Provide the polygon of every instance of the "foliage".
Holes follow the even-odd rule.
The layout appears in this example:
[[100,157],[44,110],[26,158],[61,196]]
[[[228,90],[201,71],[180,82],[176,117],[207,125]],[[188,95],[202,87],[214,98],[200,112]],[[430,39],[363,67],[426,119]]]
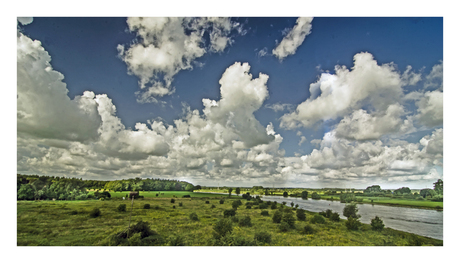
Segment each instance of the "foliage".
[[346,222],[345,221],[345,226],[350,230],[359,230],[361,224],[358,218],[350,217],[349,216]]
[[269,212],[267,210],[263,210],[262,212],[261,210],[261,215],[264,216],[269,216]]
[[434,197],[436,195],[436,191],[431,189],[425,188],[420,191],[420,196],[424,197],[422,198],[427,198],[428,196],[430,197]]
[[220,199],[219,202],[219,204],[224,204],[224,199]]
[[282,212],[278,210],[273,214],[272,221],[275,223],[280,223],[282,218]]
[[243,217],[243,218],[239,220],[239,226],[246,226],[251,227],[252,225],[250,216],[247,216]]
[[317,224],[324,224],[326,222],[324,217],[318,214],[316,214],[310,219],[310,223]]
[[401,188],[400,188],[394,191],[394,194],[397,194],[402,195],[406,193],[409,194],[411,194],[411,191],[409,187],[403,187]]
[[437,182],[433,183],[434,185],[433,189],[438,193],[438,194],[443,195],[443,180],[439,179],[438,178]]
[[363,191],[365,194],[376,193],[380,193],[382,190],[380,186],[378,185],[373,185],[368,187]]
[[236,215],[236,211],[233,209],[226,209],[228,210],[224,210],[223,213],[223,214],[225,218],[230,217],[232,217]]
[[193,221],[198,221],[199,220],[197,214],[194,212],[193,212],[189,214],[189,218]]
[[375,218],[371,219],[371,226],[372,230],[380,231],[384,229],[384,225],[382,220],[377,216]]
[[235,190],[235,192],[237,195],[238,196],[240,194],[241,190],[238,186]]
[[210,203],[209,200],[206,200],[205,203],[208,204]]
[[338,222],[340,221],[340,217],[339,213],[335,212],[331,214],[330,219],[331,221]]
[[302,191],[301,194],[301,198],[303,199],[307,199],[308,197],[308,191]]
[[90,217],[93,218],[99,217],[101,214],[101,212],[99,208],[95,208],[91,210],[89,214]]
[[291,228],[288,223],[283,221],[284,222],[282,222],[278,225],[278,229],[282,232],[286,232],[290,230]]
[[272,242],[272,235],[270,233],[263,231],[259,232],[256,232],[254,235],[254,240],[259,244],[263,244],[268,243],[268,244]]
[[183,204],[184,203],[180,202],[178,203],[181,208],[183,205]]
[[311,234],[315,233],[315,229],[309,224],[306,225],[302,228],[300,229],[300,233],[304,234],[308,235],[306,234]]
[[306,219],[306,217],[305,210],[301,209],[297,209],[296,212],[296,216],[299,221],[305,221]]
[[228,193],[230,197],[231,195],[232,190],[233,192],[233,188],[228,188]]
[[283,193],[283,197],[288,197],[288,192],[284,191]]
[[144,204],[143,209],[150,209],[150,204]]
[[313,192],[311,198],[317,200],[321,199],[321,197],[317,192]]
[[258,207],[260,209],[268,209],[268,204],[266,203],[260,203]]
[[173,197],[170,201],[171,203],[175,203],[175,199]]
[[281,221],[281,223],[285,222],[290,228],[295,228],[295,219],[293,215],[294,214],[287,212],[289,213],[283,213]]
[[340,195],[340,202],[343,203],[348,203],[356,201],[356,196],[354,194],[350,193],[344,193]]
[[213,226],[213,235],[215,239],[221,238],[227,235],[232,233],[233,229],[232,223],[231,220],[225,218],[220,220]]
[[118,211],[121,212],[125,212],[126,210],[126,204],[120,204],[117,208]]
[[356,203],[352,203],[350,204],[345,206],[343,210],[343,215],[348,218],[352,217],[353,218],[360,218],[360,215],[358,215],[358,209]]

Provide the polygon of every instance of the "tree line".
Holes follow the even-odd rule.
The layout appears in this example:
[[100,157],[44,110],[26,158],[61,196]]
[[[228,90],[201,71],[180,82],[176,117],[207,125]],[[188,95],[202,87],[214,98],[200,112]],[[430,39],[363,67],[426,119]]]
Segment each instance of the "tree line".
[[108,191],[192,191],[201,187],[199,185],[195,186],[190,183],[176,180],[158,179],[149,178],[143,179],[139,177],[135,178],[111,181],[95,180],[84,180],[81,178],[71,178],[50,176],[28,175],[23,175],[17,174],[17,200],[83,200],[98,197],[94,193],[87,190],[96,190],[97,194],[99,190]]

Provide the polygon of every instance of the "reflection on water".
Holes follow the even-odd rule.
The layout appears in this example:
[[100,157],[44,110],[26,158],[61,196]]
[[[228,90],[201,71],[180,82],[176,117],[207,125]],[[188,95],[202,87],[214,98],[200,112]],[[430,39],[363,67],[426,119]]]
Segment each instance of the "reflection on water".
[[[386,227],[442,240],[443,238],[443,212],[441,211],[422,209],[366,204],[357,204],[358,212],[361,216],[360,221],[363,223],[370,224],[371,220],[376,216],[382,219]],[[304,200],[300,198],[272,196],[262,196],[261,199],[265,201],[276,201],[279,203],[286,201],[288,205],[292,202],[299,205],[299,208],[314,212],[320,212],[329,209],[339,213],[342,219],[346,219],[342,214],[345,204],[337,201],[319,200],[311,200],[313,199]]]

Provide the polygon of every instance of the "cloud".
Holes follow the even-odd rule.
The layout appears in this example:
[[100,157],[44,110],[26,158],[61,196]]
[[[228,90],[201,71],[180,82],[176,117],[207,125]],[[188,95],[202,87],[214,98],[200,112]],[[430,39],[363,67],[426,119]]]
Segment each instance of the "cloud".
[[426,82],[424,84],[424,88],[427,89],[435,88],[440,90],[441,92],[443,89],[443,61],[441,61],[440,64],[434,65],[430,73],[426,78]]
[[33,17],[17,17],[18,22],[19,22],[23,25],[27,25],[32,23],[33,21]]
[[258,51],[257,54],[258,57],[262,57],[267,55],[268,53],[267,49],[265,46],[264,48]]
[[279,60],[283,60],[287,56],[295,54],[297,49],[303,42],[306,36],[311,33],[311,23],[314,18],[308,17],[299,17],[296,22],[296,25],[287,34],[276,48],[272,50],[273,55],[275,55]]
[[433,91],[426,92],[422,98],[417,103],[418,108],[416,117],[420,122],[423,125],[427,127],[433,127],[438,126],[443,124],[443,92],[437,90]]
[[[230,21],[230,18],[185,18],[171,17],[167,18],[157,17],[141,18],[131,17],[126,20],[130,31],[136,33],[139,39],[128,47],[121,45],[117,46],[120,58],[128,65],[128,73],[136,76],[140,79],[139,84],[141,91],[137,92],[139,102],[143,103],[150,102],[158,102],[158,98],[174,93],[175,91],[172,85],[173,78],[179,71],[193,68],[192,64],[196,59],[201,57],[208,52],[222,52],[232,41],[230,34],[231,30],[242,26],[237,23]],[[209,35],[209,43],[205,43],[205,34]]]
[[401,79],[393,64],[388,64],[378,65],[370,53],[365,52],[354,55],[354,66],[351,71],[344,66],[340,67],[336,65],[335,74],[326,73],[322,73],[320,78],[317,82],[310,85],[310,98],[298,105],[295,111],[281,117],[281,127],[288,129],[293,129],[297,127],[310,127],[319,121],[324,121],[344,116],[364,105],[369,105],[376,111],[386,111],[389,106],[400,101],[403,95]]
[[286,104],[279,103],[276,103],[272,104],[266,104],[265,107],[271,109],[276,112],[281,111],[290,110],[293,106],[292,104],[284,103]]
[[388,107],[386,111],[382,112],[376,112],[369,114],[366,110],[360,109],[355,111],[350,115],[344,117],[336,127],[336,136],[339,137],[351,140],[373,140],[380,139],[383,135],[390,134],[403,134],[409,131],[414,131],[414,128],[411,119],[403,119],[404,109],[400,104],[393,104]]

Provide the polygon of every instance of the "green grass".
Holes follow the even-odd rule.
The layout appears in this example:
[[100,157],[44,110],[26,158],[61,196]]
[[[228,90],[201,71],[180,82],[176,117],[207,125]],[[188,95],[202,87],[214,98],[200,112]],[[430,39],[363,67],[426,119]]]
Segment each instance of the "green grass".
[[[182,198],[182,196],[186,195],[190,195],[190,197],[211,198],[219,198],[226,197],[226,195],[218,195],[210,193],[191,192],[181,191],[140,191],[139,193],[140,195],[145,197],[146,198]],[[109,191],[112,197],[119,198],[125,197],[131,191],[127,191],[117,192]],[[156,196],[158,193],[158,197]]]
[[[131,201],[118,199],[101,201],[97,200],[79,201],[17,201],[17,246],[94,246],[107,245],[108,236],[128,228]],[[251,216],[252,227],[240,227],[237,223],[233,223],[233,236],[242,237],[246,240],[253,240],[255,232],[266,231],[272,235],[271,246],[369,246],[392,245],[398,246],[409,245],[443,245],[442,241],[390,229],[386,228],[381,232],[372,231],[369,225],[364,225],[360,231],[350,231],[346,229],[343,219],[339,222],[333,222],[327,219],[325,224],[312,224],[316,232],[310,235],[301,234],[299,230],[309,223],[315,213],[307,212],[306,221],[296,221],[296,228],[284,233],[279,231],[278,224],[272,223],[272,216],[275,210],[267,209],[271,216],[261,216],[261,210],[254,206],[250,209],[245,209],[244,202],[237,211],[236,217],[240,218],[247,216]],[[189,198],[177,198],[175,204],[170,204],[170,198],[174,195],[179,196],[170,192],[171,196],[160,198],[146,196],[144,200],[140,199],[134,201],[133,212],[131,220],[131,226],[141,220],[146,222],[165,239],[166,246],[174,236],[180,236],[186,246],[208,246],[212,237],[213,227],[216,222],[223,218],[223,211],[231,208],[231,200],[226,200],[224,204],[219,204],[220,195],[204,196]],[[99,208],[102,216],[95,218],[89,218],[89,212],[94,208]],[[127,212],[117,212],[118,204],[127,204]],[[190,220],[189,216],[193,211],[198,215],[199,221]],[[150,204],[151,209],[143,209],[144,204]],[[179,206],[177,202],[182,202],[184,206]],[[205,200],[209,200],[210,204],[205,204]],[[212,204],[216,207],[211,209]]]

